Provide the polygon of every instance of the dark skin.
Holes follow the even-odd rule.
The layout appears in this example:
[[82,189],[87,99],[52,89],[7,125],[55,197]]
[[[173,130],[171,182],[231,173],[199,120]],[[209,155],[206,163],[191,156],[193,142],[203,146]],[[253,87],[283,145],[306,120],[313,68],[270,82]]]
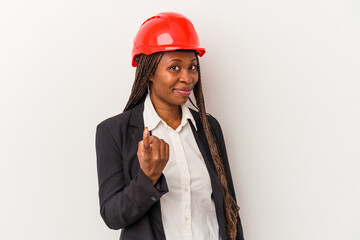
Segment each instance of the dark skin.
[[[150,98],[159,117],[165,121],[171,128],[175,129],[180,125],[182,116],[181,105],[186,103],[188,99],[188,95],[198,80],[197,60],[194,52],[170,51],[172,52],[165,52],[153,76],[150,77]],[[157,182],[169,159],[169,144],[153,135],[151,137],[146,126],[143,133],[143,140],[139,141],[137,154],[139,161],[140,167],[144,173],[149,179],[153,185]]]

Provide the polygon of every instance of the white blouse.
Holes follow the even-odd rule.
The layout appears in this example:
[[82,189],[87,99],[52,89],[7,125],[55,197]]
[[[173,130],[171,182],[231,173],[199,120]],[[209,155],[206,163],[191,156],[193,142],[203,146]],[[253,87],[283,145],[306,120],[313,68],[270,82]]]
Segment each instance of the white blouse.
[[206,166],[195,139],[189,123],[187,119],[191,120],[197,131],[196,123],[189,109],[186,105],[181,105],[182,115],[181,123],[175,130],[170,127],[160,118],[155,110],[150,98],[150,94],[148,94],[145,100],[143,114],[145,127],[147,126],[154,136],[165,140],[169,145],[169,160],[163,171],[168,186],[169,192],[163,195],[160,199],[161,213],[166,239],[177,240],[220,240],[219,229],[215,209],[215,204],[211,197],[212,189],[209,175]]

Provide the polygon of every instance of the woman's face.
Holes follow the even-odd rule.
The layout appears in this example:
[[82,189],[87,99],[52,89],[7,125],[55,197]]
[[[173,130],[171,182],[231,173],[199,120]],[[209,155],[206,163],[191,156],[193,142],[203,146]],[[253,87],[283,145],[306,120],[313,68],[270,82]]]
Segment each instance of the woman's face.
[[184,51],[172,51],[168,52],[165,52],[157,67],[157,68],[153,76],[149,79],[151,83],[150,92],[151,90],[151,97],[153,101],[171,106],[180,105],[184,104],[187,100],[193,87],[197,83],[199,74],[198,73],[196,56],[194,52]]

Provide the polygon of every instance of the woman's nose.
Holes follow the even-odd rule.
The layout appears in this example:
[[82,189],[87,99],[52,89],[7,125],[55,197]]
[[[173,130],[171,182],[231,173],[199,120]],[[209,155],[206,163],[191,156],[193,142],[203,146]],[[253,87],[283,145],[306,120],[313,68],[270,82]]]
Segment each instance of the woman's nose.
[[183,70],[180,77],[180,80],[185,82],[187,83],[191,83],[193,81],[193,77],[190,73],[189,70]]

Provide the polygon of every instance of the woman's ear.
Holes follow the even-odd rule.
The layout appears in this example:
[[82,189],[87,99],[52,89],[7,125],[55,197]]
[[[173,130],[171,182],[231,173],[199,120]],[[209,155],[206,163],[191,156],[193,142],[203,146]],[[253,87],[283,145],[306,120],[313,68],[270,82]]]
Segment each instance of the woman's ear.
[[147,86],[147,87],[149,93],[151,89],[151,85],[154,83],[149,79]]
[[150,77],[148,83],[148,87],[150,88],[153,83],[153,78]]

